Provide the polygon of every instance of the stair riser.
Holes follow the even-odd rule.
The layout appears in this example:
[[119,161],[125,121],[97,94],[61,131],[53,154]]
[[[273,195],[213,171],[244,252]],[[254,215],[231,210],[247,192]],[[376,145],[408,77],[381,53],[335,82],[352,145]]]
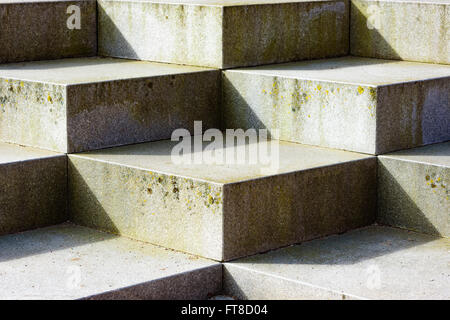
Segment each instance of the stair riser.
[[350,33],[351,41],[351,54],[359,56],[387,59],[405,60],[445,64],[450,64],[450,55],[448,43],[449,32],[448,27],[448,21],[450,17],[450,5],[443,3],[419,3],[400,1],[377,1],[351,0],[351,29]]
[[99,3],[99,50],[100,54],[109,56],[221,68],[236,67],[344,55],[348,53],[348,1],[330,1],[276,4],[227,6],[223,7],[211,5],[206,6],[141,2],[101,1]]
[[329,288],[315,286],[307,283],[300,283],[289,279],[285,279],[270,275],[266,275],[256,272],[233,266],[233,264],[228,264],[224,266],[224,280],[223,285],[224,289],[224,293],[241,300],[359,300],[360,298],[333,290]]
[[216,265],[209,267],[178,274],[154,281],[151,281],[141,284],[84,298],[81,300],[206,300],[222,291],[222,265],[218,263]]
[[56,157],[3,164],[0,164],[0,235],[8,234],[64,222],[68,219],[66,207],[67,193],[67,161],[66,156],[56,156]]
[[117,233],[166,247],[191,253],[218,260],[228,260],[329,234],[341,232],[372,223],[375,217],[376,187],[376,159],[372,158],[316,169],[223,185],[182,178],[83,158],[70,155],[69,162],[70,215],[76,223]]
[[450,108],[445,107],[450,99],[450,82],[448,78],[382,86],[373,86],[299,79],[225,71],[223,82],[223,109],[226,128],[278,128],[280,132],[280,139],[307,144],[373,154],[381,154],[390,151],[444,141],[450,139],[450,132],[447,124],[450,117]]
[[450,237],[449,211],[450,205],[450,167],[432,165],[428,164],[404,161],[380,157],[379,162],[378,191],[378,215],[377,219],[379,223],[435,235]]
[[180,128],[193,129],[194,120],[202,120],[205,128],[218,126],[219,116],[220,75],[217,70],[204,72],[130,80],[123,80],[66,86],[4,79],[0,83],[0,140],[7,142],[37,147],[62,152],[78,152],[133,143],[170,138],[173,130]]
[[[0,54],[0,63],[55,59],[97,55],[97,34],[96,1],[76,1],[69,1],[29,2],[11,3],[0,3],[0,18],[2,22]],[[66,22],[72,16],[66,12],[70,6],[76,6],[80,9],[81,29],[69,29]]]

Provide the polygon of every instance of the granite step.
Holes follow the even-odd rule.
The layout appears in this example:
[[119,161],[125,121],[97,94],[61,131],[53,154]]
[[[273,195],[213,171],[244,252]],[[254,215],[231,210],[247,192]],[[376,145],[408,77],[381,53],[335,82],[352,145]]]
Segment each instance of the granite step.
[[350,57],[338,58],[226,70],[223,74],[223,115],[226,128],[256,128],[279,129],[279,135],[274,138],[307,144],[373,154],[381,154],[392,151],[450,140],[450,66],[400,61]]
[[0,141],[32,146],[62,152],[71,153],[154,140],[169,139],[174,129],[181,128],[191,129],[195,120],[202,120],[204,127],[217,127],[219,119],[220,72],[213,69],[107,58],[92,57],[0,65]]
[[224,264],[224,289],[225,293],[239,299],[310,299],[331,300],[350,299],[374,299],[401,300],[414,299],[425,300],[429,299],[446,300],[450,299],[450,272],[448,267],[450,243],[448,239],[383,226],[372,226],[342,234],[324,238],[231,262]]
[[[75,223],[221,261],[240,257],[331,234],[338,233],[373,223],[376,211],[376,158],[372,156],[282,142],[276,147],[271,141],[267,159],[261,157],[254,161],[249,159],[249,154],[266,153],[266,144],[263,140],[242,144],[233,148],[226,146],[216,148],[216,154],[227,154],[227,159],[220,163],[222,155],[208,162],[207,141],[190,150],[184,149],[186,158],[180,160],[172,154],[179,146],[179,142],[166,140],[69,155],[69,183],[70,215]],[[228,155],[229,150],[235,150],[234,158],[244,153],[245,161],[230,163]]]
[[222,275],[222,267],[219,263],[169,250],[137,241],[66,223],[59,225],[0,237],[0,299],[37,299],[42,300],[65,299],[102,299],[107,300],[124,299],[206,299],[219,293],[221,289]]
[[302,1],[294,0],[254,0],[244,1],[222,0],[146,0],[140,1],[98,0],[99,18],[99,54],[107,56],[221,68],[226,68],[338,56],[348,54],[349,46],[349,4],[347,0]]

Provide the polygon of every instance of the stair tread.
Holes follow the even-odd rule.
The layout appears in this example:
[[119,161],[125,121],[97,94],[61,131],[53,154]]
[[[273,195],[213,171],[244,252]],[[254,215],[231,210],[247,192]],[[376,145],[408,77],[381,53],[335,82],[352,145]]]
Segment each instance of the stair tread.
[[[279,169],[274,173],[264,173],[260,170],[269,165],[261,163],[252,164],[247,160],[245,164],[210,164],[204,163],[178,164],[171,161],[171,149],[180,142],[166,140],[153,142],[105,149],[70,155],[70,157],[76,157],[105,162],[168,174],[219,183],[229,183],[253,179],[271,175],[293,172],[371,158],[373,156],[351,152],[329,149],[279,141]],[[257,142],[258,150],[264,147],[261,142]],[[192,146],[192,152],[186,153],[191,155],[195,152]],[[204,142],[204,147],[211,142]],[[222,148],[223,152],[226,153],[226,148]]]
[[15,63],[0,65],[0,78],[21,80],[27,81],[53,83],[59,85],[66,85],[83,84],[97,82],[112,81],[126,79],[136,79],[148,77],[155,77],[165,75],[173,75],[213,70],[210,68],[196,67],[171,64],[113,58],[93,57],[76,58]]
[[[158,280],[167,282],[159,294],[163,298],[168,292],[177,290],[177,279],[169,277],[185,274],[189,278],[189,273],[195,271],[205,271],[213,266],[216,270],[210,274],[210,284],[205,284],[204,291],[214,283],[219,283],[221,278],[221,269],[218,263],[144,243],[66,223],[61,225],[0,237],[0,299],[70,299],[85,298]],[[139,288],[131,297],[139,298]],[[206,298],[208,293],[214,294],[219,292],[204,292]],[[196,284],[201,289],[201,283]]]
[[291,63],[277,64],[253,67],[232,69],[224,72],[231,73],[235,72],[262,75],[275,76],[300,79],[304,80],[334,82],[375,86],[385,85],[446,77],[450,77],[450,66],[446,65],[431,64],[415,62],[388,60],[367,58],[349,56],[337,58],[305,61]]
[[402,150],[388,154],[380,155],[381,158],[388,158],[406,161],[418,162],[428,164],[440,166],[450,167],[450,141],[448,142],[434,144],[422,147],[414,148],[410,149]]
[[[353,298],[376,299],[450,299],[450,275],[448,266],[450,239],[435,237],[403,230],[380,226],[372,226],[343,234],[316,240],[225,264],[225,280],[228,286],[226,293],[252,299],[274,298],[278,299],[289,298]],[[252,281],[244,283],[245,279]]]
[[49,158],[57,156],[63,156],[63,154],[45,150],[35,148],[0,142],[0,165],[8,163],[26,161],[31,160],[35,160],[45,158]]

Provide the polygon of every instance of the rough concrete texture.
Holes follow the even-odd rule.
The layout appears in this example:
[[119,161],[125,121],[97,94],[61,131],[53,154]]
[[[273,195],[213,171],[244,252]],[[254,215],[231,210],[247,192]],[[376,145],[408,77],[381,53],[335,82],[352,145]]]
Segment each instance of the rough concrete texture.
[[378,219],[380,223],[441,236],[450,237],[450,142],[401,151],[379,157],[378,190]]
[[[177,142],[159,141],[149,143],[96,151],[69,156],[69,191],[71,219],[77,223],[182,251],[218,260],[227,260],[330,234],[341,232],[371,223],[375,220],[376,186],[376,157],[283,142],[279,146],[279,170],[270,172],[262,171],[264,164],[252,164],[247,160],[245,164],[177,164],[171,161],[171,152]],[[259,151],[263,150],[263,141],[243,147],[257,146]],[[205,150],[186,154],[190,155],[206,155]]]
[[145,1],[137,0],[133,1],[99,0],[99,51],[101,55],[135,59],[224,68],[265,64],[344,55],[348,53],[349,5],[348,0],[320,1],[239,1],[227,0],[217,1],[191,0],[173,1],[167,0]]
[[420,0],[416,1],[400,0],[393,1],[361,0],[351,0],[351,16],[350,43],[352,55],[388,59],[394,59],[446,64],[450,64],[450,0]]
[[0,237],[0,299],[178,299],[205,299],[220,292],[222,279],[222,266],[215,262],[154,246],[148,244],[69,224],[64,224],[56,226]]
[[339,58],[228,70],[223,72],[223,116],[226,128],[264,128],[280,130],[279,139],[308,144],[374,154],[381,154],[386,152],[449,140],[450,136],[450,66],[352,57]]
[[[1,23],[0,34],[0,63],[66,58],[97,55],[97,13],[95,0],[78,0],[70,1],[64,0],[52,1],[30,0],[0,0],[0,19]],[[68,22],[72,26],[72,17],[75,12],[71,6],[79,7],[79,16],[81,20],[80,28],[68,29]]]
[[450,240],[388,227],[372,226],[345,234],[317,240],[224,264],[224,287],[225,293],[241,299],[439,299],[448,300],[450,296],[450,287],[449,256]]
[[7,142],[39,147],[60,152],[77,152],[139,142],[170,138],[172,131],[178,128],[191,128],[195,120],[203,120],[203,127],[217,126],[219,120],[220,74],[218,70],[127,60],[95,57],[11,64],[0,66],[0,140]]
[[67,160],[65,155],[55,153],[32,148],[0,143],[0,235],[36,228],[66,221],[68,217],[66,208],[67,190]]

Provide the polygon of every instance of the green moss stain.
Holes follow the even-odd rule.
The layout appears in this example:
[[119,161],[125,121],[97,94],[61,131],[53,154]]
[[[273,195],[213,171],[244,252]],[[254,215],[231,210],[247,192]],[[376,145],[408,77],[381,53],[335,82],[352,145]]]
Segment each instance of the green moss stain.
[[450,191],[448,187],[448,180],[447,182],[448,177],[444,174],[444,175],[436,173],[432,173],[425,175],[424,179],[426,186],[434,193],[441,194],[447,200],[449,199]]
[[0,134],[1,138],[11,142],[65,152],[66,150],[66,143],[64,139],[66,132],[65,96],[64,87],[56,85],[43,83],[8,79],[0,79],[0,113],[2,116],[0,120]]

